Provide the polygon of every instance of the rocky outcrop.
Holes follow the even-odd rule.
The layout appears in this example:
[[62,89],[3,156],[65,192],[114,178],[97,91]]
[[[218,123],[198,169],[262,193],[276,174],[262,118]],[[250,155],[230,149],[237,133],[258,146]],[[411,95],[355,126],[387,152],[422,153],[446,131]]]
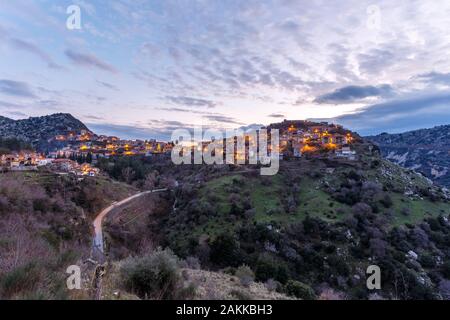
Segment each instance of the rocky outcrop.
[[407,132],[399,134],[389,134],[385,133],[375,136],[366,137],[371,141],[380,147],[383,156],[387,159],[404,167],[409,168],[421,173],[435,182],[446,187],[450,187],[450,124],[429,129],[424,129]]

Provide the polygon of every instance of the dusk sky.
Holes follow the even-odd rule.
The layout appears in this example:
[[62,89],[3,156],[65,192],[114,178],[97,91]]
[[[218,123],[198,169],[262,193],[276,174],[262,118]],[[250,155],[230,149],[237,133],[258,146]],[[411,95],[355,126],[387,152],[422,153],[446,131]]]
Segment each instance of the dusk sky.
[[[113,134],[125,138],[151,138],[168,139],[172,130],[197,125],[216,128],[234,128],[256,124],[267,124],[285,119],[331,119],[363,134],[398,132],[450,123],[450,1],[375,0],[309,1],[284,0],[259,1],[249,0],[155,0],[79,1],[31,0],[0,0],[0,115],[16,119],[68,111],[97,133]],[[81,8],[81,29],[71,30],[66,27],[67,9],[72,4]]]

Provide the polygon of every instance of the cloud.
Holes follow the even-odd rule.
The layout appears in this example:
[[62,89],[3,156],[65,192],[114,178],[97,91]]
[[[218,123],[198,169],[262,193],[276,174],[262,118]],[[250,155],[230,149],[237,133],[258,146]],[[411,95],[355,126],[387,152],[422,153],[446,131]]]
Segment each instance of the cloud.
[[166,100],[178,105],[188,106],[195,107],[202,107],[213,108],[217,106],[217,103],[214,102],[210,100],[194,98],[190,97],[182,96],[165,96]]
[[85,115],[83,116],[85,119],[94,120],[104,120],[104,118],[99,116],[89,115]]
[[21,105],[0,100],[0,107],[7,108],[15,108],[19,109],[23,107],[22,105],[21,107]]
[[285,118],[287,117],[283,114],[279,113],[271,113],[273,114],[269,114],[268,117],[277,118]]
[[105,71],[113,73],[117,73],[118,71],[112,66],[102,61],[94,55],[81,53],[69,49],[65,51],[65,55],[74,63],[76,64],[84,67],[95,68]]
[[4,38],[6,37],[8,33],[6,29],[1,25],[0,26],[0,38]]
[[364,135],[370,135],[385,132],[397,133],[421,128],[430,127],[440,124],[442,125],[450,123],[450,93],[438,94],[423,96],[419,96],[412,98],[399,99],[379,104],[372,105],[361,109],[358,112],[341,116],[331,119],[324,119],[322,120],[332,121],[343,125]]
[[203,111],[204,110],[195,110],[186,108],[170,107],[160,107],[155,109],[169,112],[178,112],[195,114],[202,115],[221,115],[220,113]]
[[115,86],[106,82],[101,81],[97,80],[97,83],[102,86],[108,89],[115,91],[120,91],[119,88],[118,88]]
[[95,15],[96,11],[96,9],[94,5],[85,1],[81,0],[75,0],[74,3],[74,4],[78,5],[91,16]]
[[60,105],[60,103],[58,101],[54,100],[41,100],[37,102],[37,104],[48,109],[54,109],[56,110]]
[[422,81],[434,84],[437,84],[450,85],[450,73],[442,73],[434,72],[434,71],[429,73],[418,75],[416,78]]
[[170,140],[170,132],[159,130],[155,130],[151,128],[145,128],[139,127],[132,125],[122,125],[103,123],[104,124],[94,123],[87,123],[87,126],[97,134],[109,135],[113,136],[117,136],[123,139],[151,139]]
[[237,129],[242,130],[245,132],[254,130],[258,130],[262,128],[263,127],[265,126],[261,124],[250,124],[248,125],[239,127],[239,128]]
[[23,82],[19,82],[11,80],[3,79],[4,80],[0,80],[0,93],[3,93],[7,95],[20,97],[27,98],[34,98],[36,97],[33,93],[30,87],[27,83]]
[[320,96],[315,99],[315,102],[321,104],[335,104],[350,103],[364,99],[364,98],[385,96],[392,93],[392,87],[389,85],[382,85],[377,87],[373,86],[349,86],[343,87],[332,92]]
[[378,49],[373,49],[367,53],[363,53],[358,55],[359,68],[362,73],[369,75],[376,75],[387,69],[389,67],[396,63],[399,58],[399,48],[392,48],[382,49],[376,48]]
[[8,111],[5,113],[7,113],[9,117],[13,117],[17,119],[18,118],[27,118],[30,116],[22,112],[18,111]]
[[38,57],[47,64],[49,68],[54,69],[63,69],[63,67],[55,63],[51,57],[46,53],[34,44],[30,42],[15,38],[13,38],[9,40],[11,44],[15,49],[27,52],[32,54]]
[[237,121],[235,118],[221,115],[206,115],[205,118],[211,121],[216,122],[230,124],[239,125],[243,125],[244,123]]

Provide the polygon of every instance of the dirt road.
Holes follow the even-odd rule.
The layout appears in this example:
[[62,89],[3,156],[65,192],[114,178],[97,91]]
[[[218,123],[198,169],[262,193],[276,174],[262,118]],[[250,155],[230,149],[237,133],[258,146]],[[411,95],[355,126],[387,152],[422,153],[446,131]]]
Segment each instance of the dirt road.
[[167,187],[163,189],[156,189],[138,193],[134,195],[122,200],[118,202],[114,202],[113,204],[106,208],[101,211],[96,217],[93,223],[94,227],[94,238],[93,242],[94,250],[98,250],[102,253],[104,253],[102,225],[104,219],[112,210],[121,206],[137,198],[147,194],[154,193],[163,192],[167,191]]

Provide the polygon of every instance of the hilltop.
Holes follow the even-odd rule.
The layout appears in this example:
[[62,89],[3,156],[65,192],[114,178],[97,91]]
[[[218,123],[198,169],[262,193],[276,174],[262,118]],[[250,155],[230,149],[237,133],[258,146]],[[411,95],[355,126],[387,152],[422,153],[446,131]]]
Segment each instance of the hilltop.
[[70,114],[64,113],[59,113],[50,115],[38,117],[31,117],[27,119],[18,120],[14,120],[0,116],[0,137],[7,138],[15,138],[30,143],[39,150],[45,150],[56,145],[54,141],[55,137],[59,135],[80,134],[82,131],[91,133],[89,129],[79,120],[74,117]]
[[385,133],[375,136],[366,137],[380,147],[384,157],[404,167],[416,170],[437,183],[450,188],[450,124],[443,126],[439,126],[429,129],[423,129],[396,134],[389,134]]

